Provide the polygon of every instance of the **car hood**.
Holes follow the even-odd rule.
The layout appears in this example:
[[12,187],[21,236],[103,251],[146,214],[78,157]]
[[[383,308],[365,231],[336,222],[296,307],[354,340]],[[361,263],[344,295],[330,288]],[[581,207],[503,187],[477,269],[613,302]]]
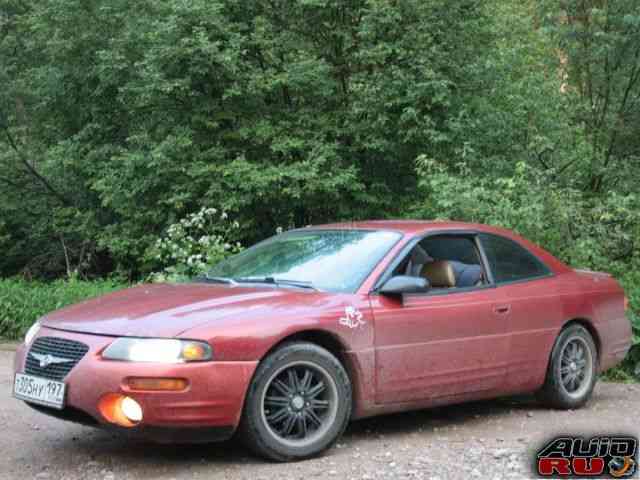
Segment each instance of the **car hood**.
[[192,284],[150,284],[123,290],[67,307],[47,315],[41,319],[42,325],[51,328],[76,332],[113,336],[162,337],[173,337],[202,324],[253,313],[261,316],[271,310],[286,306],[291,307],[309,301],[309,296],[318,293],[299,290],[266,286],[256,288],[241,286],[214,285],[194,283]]

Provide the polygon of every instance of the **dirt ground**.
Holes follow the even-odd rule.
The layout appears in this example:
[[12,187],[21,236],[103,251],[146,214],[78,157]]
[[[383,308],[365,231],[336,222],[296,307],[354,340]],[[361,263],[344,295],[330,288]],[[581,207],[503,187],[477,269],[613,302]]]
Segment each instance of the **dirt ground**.
[[583,409],[575,411],[555,411],[539,408],[531,398],[510,398],[387,416],[353,422],[337,446],[320,458],[287,465],[269,463],[254,457],[235,442],[194,446],[166,446],[131,442],[103,431],[64,422],[39,414],[11,397],[13,352],[10,347],[0,345],[0,479],[105,480],[134,479],[228,479],[273,480],[326,478],[371,480],[378,479],[422,479],[429,480],[470,479],[531,478],[534,453],[549,438],[562,432],[589,435],[601,433],[640,434],[640,385],[599,383],[591,402]]

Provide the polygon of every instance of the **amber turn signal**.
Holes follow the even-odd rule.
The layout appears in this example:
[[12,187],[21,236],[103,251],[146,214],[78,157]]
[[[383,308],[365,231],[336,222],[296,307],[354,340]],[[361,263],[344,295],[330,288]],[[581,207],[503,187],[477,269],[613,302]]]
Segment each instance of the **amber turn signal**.
[[207,358],[209,353],[206,349],[204,345],[200,343],[191,342],[185,344],[182,350],[182,358],[186,361],[196,361],[203,360]]
[[625,312],[629,310],[630,304],[629,306],[629,301],[628,297],[625,296],[624,299],[624,310]]
[[98,409],[103,417],[109,422],[124,427],[133,427],[141,421],[143,416],[142,408],[138,402],[131,398],[120,394],[111,393],[103,396],[100,400],[98,405]]
[[182,391],[186,389],[188,385],[188,381],[186,379],[176,378],[155,378],[131,377],[126,380],[126,384],[130,390],[157,391]]

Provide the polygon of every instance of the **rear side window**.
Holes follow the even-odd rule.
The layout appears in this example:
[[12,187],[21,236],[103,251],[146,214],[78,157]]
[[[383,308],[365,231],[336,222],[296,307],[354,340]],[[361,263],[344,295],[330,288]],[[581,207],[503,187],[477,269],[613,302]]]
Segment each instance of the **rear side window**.
[[527,250],[512,240],[499,236],[488,234],[481,234],[480,238],[488,259],[489,264],[494,276],[496,283],[502,283],[534,278],[548,275],[550,271],[541,261]]

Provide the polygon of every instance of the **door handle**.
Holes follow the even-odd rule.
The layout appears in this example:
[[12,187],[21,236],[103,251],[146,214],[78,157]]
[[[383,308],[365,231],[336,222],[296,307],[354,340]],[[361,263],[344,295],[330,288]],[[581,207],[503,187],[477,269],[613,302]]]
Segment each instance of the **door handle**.
[[510,312],[511,306],[509,305],[500,305],[494,307],[494,312],[502,315],[507,314]]

